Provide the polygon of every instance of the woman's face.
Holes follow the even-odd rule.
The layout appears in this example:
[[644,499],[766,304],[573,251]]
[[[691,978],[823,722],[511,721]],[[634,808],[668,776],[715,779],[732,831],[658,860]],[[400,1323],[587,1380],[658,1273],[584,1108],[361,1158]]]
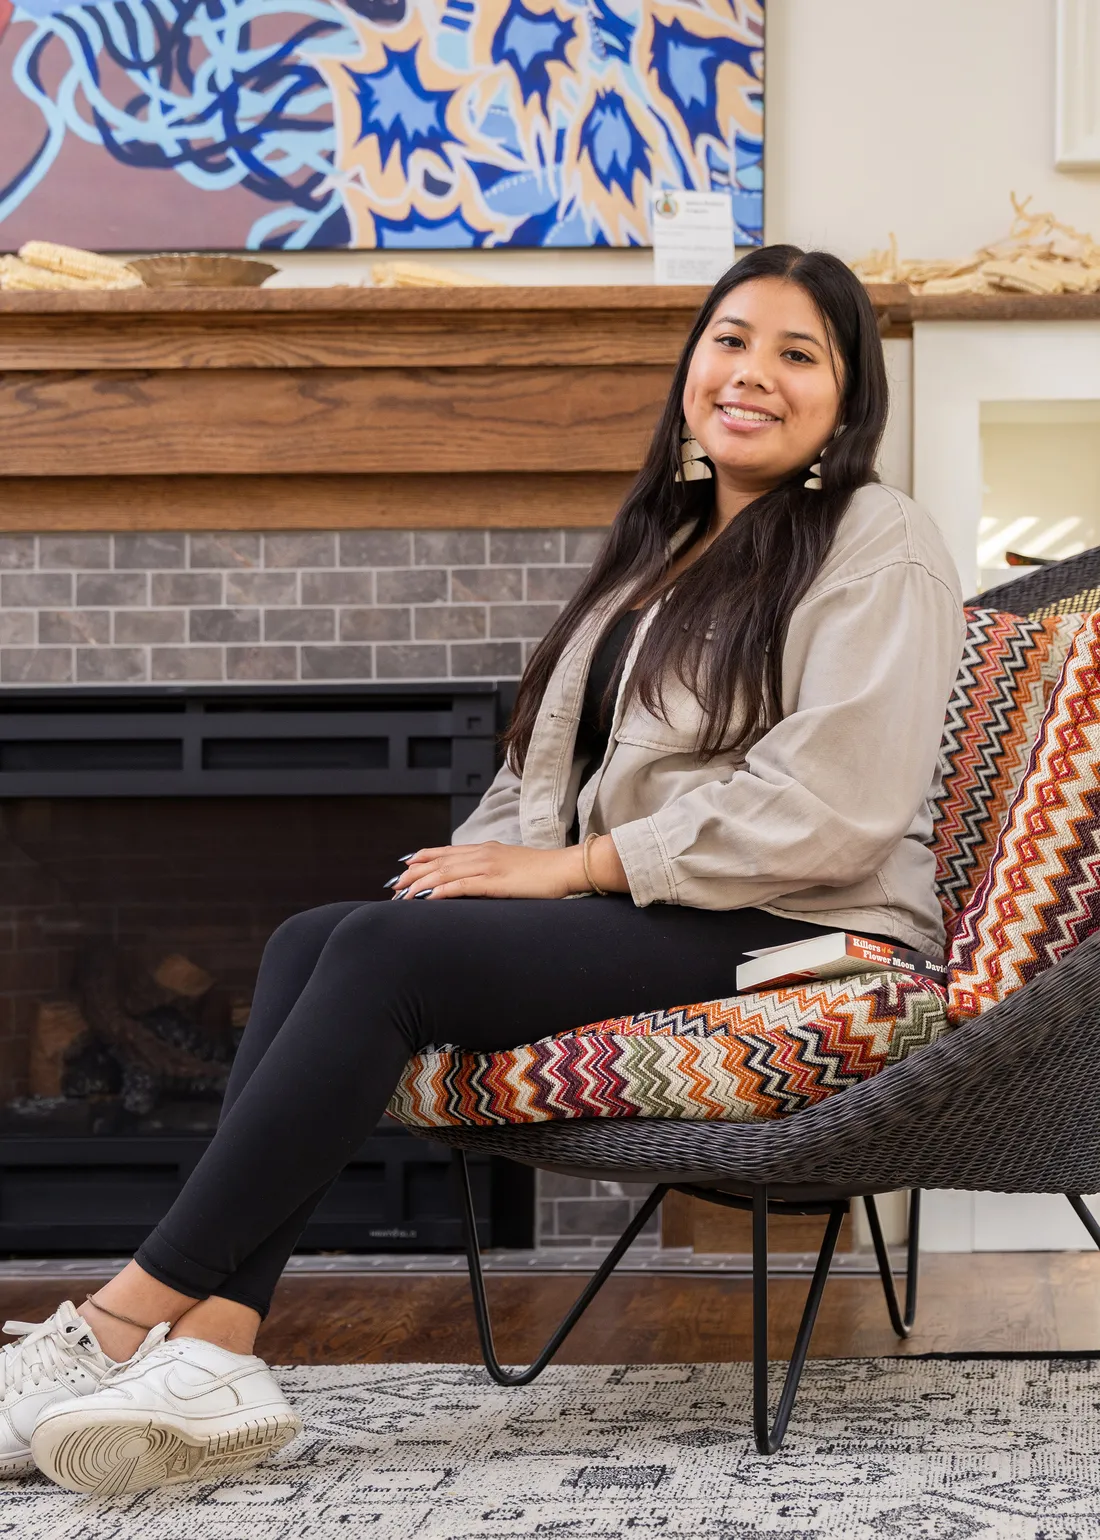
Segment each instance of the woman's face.
[[684,415],[689,428],[715,466],[718,479],[757,494],[777,485],[795,470],[816,460],[838,424],[841,396],[822,316],[804,290],[791,281],[769,277],[743,282],[718,302],[712,319],[692,354],[683,399]]

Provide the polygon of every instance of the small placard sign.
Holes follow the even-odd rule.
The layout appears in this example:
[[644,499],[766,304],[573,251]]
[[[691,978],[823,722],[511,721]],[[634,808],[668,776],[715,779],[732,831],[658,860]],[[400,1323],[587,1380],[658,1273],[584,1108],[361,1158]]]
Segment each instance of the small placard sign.
[[713,284],[735,261],[732,204],[728,193],[685,190],[656,190],[651,197],[655,284]]

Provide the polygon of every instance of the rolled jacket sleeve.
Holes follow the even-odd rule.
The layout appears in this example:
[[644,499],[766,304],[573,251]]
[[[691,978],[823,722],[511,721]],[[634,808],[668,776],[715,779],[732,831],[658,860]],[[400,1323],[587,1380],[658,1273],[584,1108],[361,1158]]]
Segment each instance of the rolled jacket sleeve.
[[651,815],[610,830],[637,905],[665,902],[713,909],[765,905],[802,888],[848,886],[876,873],[925,809],[964,635],[960,598],[945,581],[919,562],[902,560],[807,597],[794,613],[783,653],[784,717],[752,746],[741,769],[688,790]]

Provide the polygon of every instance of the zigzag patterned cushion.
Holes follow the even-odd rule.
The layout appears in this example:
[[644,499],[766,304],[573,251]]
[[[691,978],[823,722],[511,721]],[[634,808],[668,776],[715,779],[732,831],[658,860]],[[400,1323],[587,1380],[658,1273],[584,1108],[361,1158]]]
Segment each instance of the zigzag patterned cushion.
[[[409,1126],[503,1125],[591,1117],[632,1117],[750,1121],[785,1117],[874,1076],[883,1068],[932,1042],[949,1026],[945,991],[931,982],[901,973],[857,976],[597,1022],[511,1050],[473,1054],[445,1045],[411,1058],[387,1110]],[[969,899],[997,844],[997,834],[1024,774],[1031,748],[1072,641],[1082,624],[1080,615],[1030,619],[988,610],[967,610],[967,641],[941,744],[941,791],[936,804],[935,848],[939,888],[949,929]]]
[[930,1043],[946,1029],[945,992],[940,986],[907,974],[882,973],[810,984],[598,1022],[521,1047],[494,1053],[467,1053],[451,1046],[432,1049],[411,1059],[387,1111],[412,1127],[523,1124],[559,1119],[639,1117],[702,1120],[755,1121],[787,1116],[868,1079],[893,1062]]
[[966,640],[960,669],[948,708],[940,758],[941,790],[934,806],[937,885],[949,936],[987,866],[1009,805],[1021,779],[1046,706],[1072,640],[1082,623],[1080,615],[1059,615],[1038,621],[992,610],[968,609]]
[[1080,627],[1049,704],[1023,778],[1009,810],[984,880],[959,920],[949,960],[949,1013],[953,1022],[980,1014],[1028,982],[1100,927],[1100,615],[1092,615]]

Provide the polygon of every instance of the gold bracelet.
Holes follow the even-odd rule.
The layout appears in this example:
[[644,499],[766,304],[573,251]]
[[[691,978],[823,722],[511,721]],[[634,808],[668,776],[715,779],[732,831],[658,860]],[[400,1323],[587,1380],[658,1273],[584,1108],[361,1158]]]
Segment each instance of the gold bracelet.
[[601,888],[595,881],[591,873],[589,865],[589,848],[592,842],[600,837],[597,833],[590,833],[583,842],[582,855],[585,878],[589,884],[591,890],[601,896],[608,896],[607,891]]

